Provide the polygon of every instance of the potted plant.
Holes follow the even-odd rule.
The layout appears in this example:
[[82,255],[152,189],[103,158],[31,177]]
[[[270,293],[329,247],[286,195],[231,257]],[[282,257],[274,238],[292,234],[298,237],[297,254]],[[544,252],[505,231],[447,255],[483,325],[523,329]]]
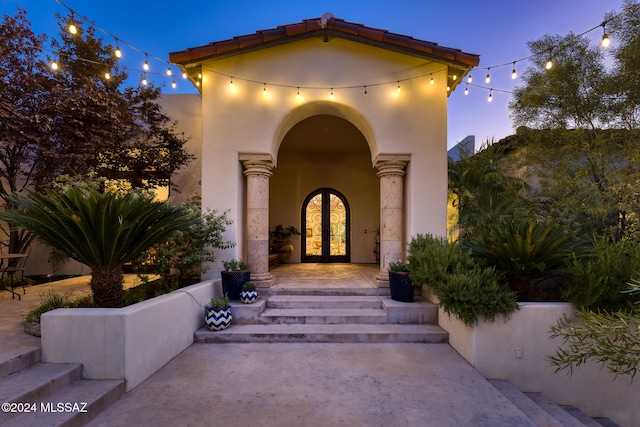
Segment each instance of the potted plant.
[[232,318],[231,310],[229,304],[229,298],[225,296],[224,298],[212,298],[210,303],[205,306],[205,323],[208,328],[214,331],[226,329],[231,324]]
[[279,259],[281,263],[288,263],[289,260],[293,251],[293,247],[291,239],[291,235],[301,235],[301,234],[296,227],[291,225],[286,228],[279,224],[270,233],[273,243],[273,251],[279,255]]
[[241,289],[243,284],[250,281],[250,273],[248,264],[239,259],[231,259],[233,260],[223,262],[224,269],[221,274],[223,294],[231,300],[239,300]]
[[408,264],[401,262],[393,262],[389,264],[389,278],[391,298],[396,301],[405,302],[413,302],[413,297],[414,293],[413,284],[409,275],[409,271]]
[[256,289],[256,285],[252,282],[248,281],[242,285],[242,289],[240,293],[240,299],[243,303],[248,304],[254,303],[258,297],[258,293]]

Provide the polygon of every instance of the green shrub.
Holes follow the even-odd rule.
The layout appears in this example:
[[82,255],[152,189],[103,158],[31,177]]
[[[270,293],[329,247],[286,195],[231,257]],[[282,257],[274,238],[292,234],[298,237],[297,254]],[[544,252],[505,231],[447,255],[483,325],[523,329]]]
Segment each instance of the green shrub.
[[223,266],[225,271],[238,271],[247,270],[249,269],[249,265],[245,262],[240,259],[234,259],[227,261],[223,261]]
[[635,294],[630,298],[623,293],[628,287],[628,283],[640,277],[640,251],[637,243],[629,241],[614,241],[606,237],[595,237],[593,245],[593,256],[581,258],[574,256],[570,268],[572,276],[567,289],[567,299],[576,306],[591,310],[601,310],[612,311],[632,309],[634,301],[640,301],[640,294]]
[[389,265],[388,270],[392,272],[408,272],[409,268],[408,264],[401,262],[390,262]]
[[432,293],[438,297],[441,306],[446,313],[453,314],[468,325],[475,324],[480,316],[488,320],[493,320],[497,314],[508,315],[518,308],[514,293],[504,284],[500,282],[500,275],[491,267],[487,267],[473,260],[469,252],[456,243],[448,243],[445,239],[419,234],[410,241],[408,254],[409,268],[411,279],[416,284],[428,284]]
[[42,303],[27,314],[25,320],[30,323],[40,323],[41,316],[46,312],[60,308],[81,308],[93,307],[93,301],[91,295],[81,295],[72,299],[70,294],[61,295],[50,289],[47,294],[41,296]]
[[459,264],[448,277],[446,281],[438,287],[437,294],[441,305],[446,313],[455,315],[467,325],[476,324],[479,316],[491,321],[499,314],[507,315],[518,308],[515,296],[506,284],[500,283],[494,269],[490,267],[483,267],[477,266],[471,269],[464,268]]
[[212,308],[227,308],[229,305],[229,298],[225,296],[224,298],[215,298],[217,297],[212,298],[210,303]]

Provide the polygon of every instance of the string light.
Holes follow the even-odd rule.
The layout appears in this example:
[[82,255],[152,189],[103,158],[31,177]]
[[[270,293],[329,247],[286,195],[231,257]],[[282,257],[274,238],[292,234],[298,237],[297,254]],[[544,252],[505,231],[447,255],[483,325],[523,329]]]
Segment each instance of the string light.
[[401,92],[400,81],[398,81],[397,84],[397,91],[398,93]]
[[333,88],[331,88],[330,94],[330,98],[333,99],[334,97]]
[[182,73],[182,78],[185,79],[189,78],[188,77],[187,73],[185,72]]
[[513,63],[513,67],[511,75],[511,78],[515,80],[517,77],[517,72],[515,66],[515,60]]
[[141,81],[142,85],[145,86],[149,83],[148,82],[146,76],[147,75],[144,75]]
[[488,98],[488,102],[492,102],[493,99],[492,92],[493,89],[490,89],[490,92]]
[[110,80],[111,79],[111,75],[108,71],[106,72],[105,72],[104,76],[106,80]]
[[114,52],[114,54],[116,58],[120,58],[122,57],[122,53],[120,48],[119,45],[118,40],[119,39],[115,38],[116,46]]
[[545,66],[546,69],[549,70],[553,67],[553,63],[551,59],[549,58],[546,63]]
[[467,82],[468,84],[472,83],[472,77],[470,73],[468,76]]
[[432,85],[434,84],[434,80],[432,72],[431,75],[430,84]]
[[148,60],[145,56],[145,60],[143,65],[143,69],[146,71],[150,70],[149,69],[149,65]]
[[176,82],[174,79],[172,82],[172,87],[174,90],[177,86]]
[[172,76],[172,71],[170,67],[168,67],[166,73],[167,76]]
[[73,35],[76,35],[78,31],[77,27],[75,24],[74,16],[72,12],[72,14],[69,22],[68,29],[69,33]]
[[602,26],[603,30],[603,34],[601,42],[601,46],[604,48],[608,48],[610,46],[610,42],[611,43],[607,33],[606,32],[605,23],[603,23]]
[[297,91],[296,95],[297,99],[300,99],[300,89],[301,88],[297,87]]
[[457,73],[454,73],[452,79],[453,81],[457,80]]
[[232,88],[234,84],[233,83],[233,77],[230,77],[230,81],[229,85],[231,89]]
[[491,67],[490,66],[487,70],[487,74],[485,78],[485,83],[490,83],[491,79],[490,75],[490,71]]
[[266,87],[266,83],[263,83],[263,95],[266,95],[267,93]]
[[56,60],[53,60],[50,65],[51,69],[55,71],[59,70],[58,69],[58,64]]
[[367,86],[364,86],[364,94],[366,97],[367,93],[368,95]]
[[467,95],[468,95],[469,91],[468,86],[468,84],[465,88],[464,94]]

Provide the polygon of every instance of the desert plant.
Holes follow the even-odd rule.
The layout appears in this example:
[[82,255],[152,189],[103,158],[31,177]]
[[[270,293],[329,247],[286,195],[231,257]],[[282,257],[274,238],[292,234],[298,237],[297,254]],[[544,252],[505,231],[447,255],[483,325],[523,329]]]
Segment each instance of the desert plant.
[[398,261],[399,262],[393,262],[389,263],[388,270],[388,271],[395,272],[409,272],[409,265],[406,263]]
[[212,308],[216,308],[223,309],[228,307],[229,305],[229,298],[225,296],[226,297],[220,298],[213,297],[210,302],[210,304]]
[[256,286],[253,282],[249,281],[247,282],[245,282],[242,286],[242,291],[249,291],[256,290]]
[[7,197],[17,209],[0,212],[1,219],[32,232],[47,244],[55,248],[67,256],[89,266],[92,271],[91,286],[95,307],[123,307],[123,265],[136,259],[146,250],[156,243],[165,241],[174,231],[187,228],[194,222],[185,210],[154,199],[153,194],[136,191],[101,191],[97,188],[73,185],[66,189],[50,190],[43,194],[34,193],[22,194],[15,193]]
[[247,270],[249,269],[249,265],[245,262],[244,262],[240,259],[234,259],[227,261],[223,261],[224,272],[225,271],[242,271]]
[[428,235],[419,234],[410,241],[408,254],[410,276],[415,284],[430,284],[430,292],[437,296],[439,303],[445,312],[453,314],[466,324],[474,324],[480,316],[488,320],[494,319],[497,314],[508,315],[518,308],[514,294],[505,284],[500,281],[501,275],[492,267],[485,266],[480,262],[474,261],[469,251],[456,243],[448,242],[444,239]]
[[640,300],[640,294],[634,294],[631,298],[622,292],[627,288],[627,284],[640,277],[640,253],[637,243],[630,241],[615,240],[610,237],[594,237],[592,256],[580,258],[576,256],[572,258],[572,263],[570,267],[571,277],[567,287],[567,298],[575,307],[581,307],[591,310],[601,310],[610,311],[625,310],[633,308],[633,302]]
[[29,323],[40,323],[41,316],[46,312],[60,308],[74,308],[83,307],[85,308],[93,306],[91,295],[81,295],[71,299],[71,294],[61,295],[50,289],[47,294],[40,295],[41,300],[41,304],[29,312],[26,316],[25,320]]

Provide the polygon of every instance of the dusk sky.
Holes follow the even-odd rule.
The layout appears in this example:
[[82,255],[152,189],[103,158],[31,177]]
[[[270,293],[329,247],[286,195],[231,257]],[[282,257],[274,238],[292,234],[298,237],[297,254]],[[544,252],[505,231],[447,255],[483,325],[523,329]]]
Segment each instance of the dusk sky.
[[[320,17],[327,11],[347,21],[406,35],[480,55],[480,65],[472,75],[476,84],[494,88],[492,103],[487,102],[489,90],[470,86],[469,95],[464,95],[464,84],[459,85],[449,99],[448,147],[469,135],[475,135],[477,145],[491,138],[497,140],[514,133],[506,106],[511,94],[502,92],[512,90],[521,80],[511,80],[511,62],[528,57],[527,41],[538,39],[545,34],[580,33],[601,24],[605,12],[622,10],[623,0],[537,0],[533,1],[505,0],[463,0],[456,2],[431,1],[333,0],[314,1],[298,0],[251,1],[247,0],[190,2],[155,0],[115,0],[107,1],[61,0],[67,6],[119,39],[125,66],[138,71],[145,58],[144,54],[125,46],[125,42],[148,54],[152,72],[164,73],[168,64],[151,58],[157,57],[168,61],[168,53],[283,25]],[[35,32],[55,36],[58,32],[55,14],[68,15],[68,10],[55,0],[0,0],[1,13],[13,15],[18,7],[26,9]],[[149,75],[158,84],[163,84],[165,93],[197,93],[190,83],[177,78],[178,88],[171,89],[171,78]],[[509,66],[491,69],[492,82],[487,85],[483,82],[488,68],[506,62]],[[602,36],[602,28],[589,33],[596,44]],[[515,64],[520,76],[529,63],[525,61]],[[115,43],[113,37],[98,32],[110,45]],[[140,76],[135,71],[128,71],[131,76]]]

